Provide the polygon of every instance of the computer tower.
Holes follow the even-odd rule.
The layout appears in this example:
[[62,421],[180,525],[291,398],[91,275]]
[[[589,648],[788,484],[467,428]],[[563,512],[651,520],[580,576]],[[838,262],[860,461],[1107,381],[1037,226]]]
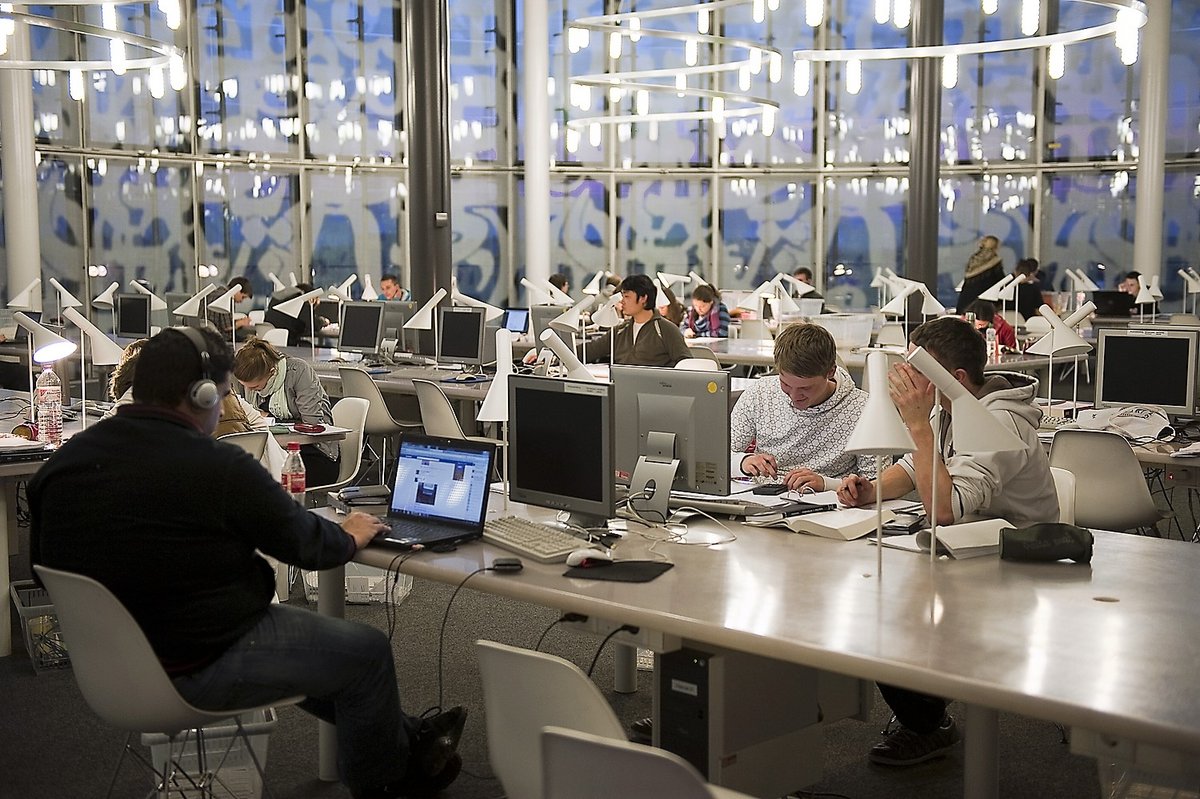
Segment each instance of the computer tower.
[[758,796],[781,796],[820,781],[822,775],[823,723],[849,717],[865,718],[872,700],[871,685],[856,679],[790,663],[737,652],[714,653],[685,648],[655,656],[654,699],[654,744],[685,758],[713,784]]

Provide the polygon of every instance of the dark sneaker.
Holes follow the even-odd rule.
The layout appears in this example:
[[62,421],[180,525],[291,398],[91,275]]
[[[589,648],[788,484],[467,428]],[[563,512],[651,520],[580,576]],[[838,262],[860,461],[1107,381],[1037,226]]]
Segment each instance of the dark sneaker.
[[450,785],[458,776],[462,768],[461,756],[452,751],[440,772],[433,775],[409,774],[400,782],[383,786],[377,789],[357,792],[353,793],[354,799],[401,799],[405,797],[424,797],[433,796]]
[[439,775],[446,767],[448,762],[455,753],[463,732],[468,713],[463,707],[456,707],[431,718],[422,720],[417,732],[410,743],[410,764],[422,775]]
[[653,735],[653,720],[648,717],[633,721],[630,726],[630,740],[636,743],[651,744]]
[[869,753],[869,761],[878,764],[892,766],[910,766],[942,756],[961,740],[961,736],[954,720],[951,716],[946,716],[939,728],[930,734],[920,734],[901,726],[885,740],[873,746]]

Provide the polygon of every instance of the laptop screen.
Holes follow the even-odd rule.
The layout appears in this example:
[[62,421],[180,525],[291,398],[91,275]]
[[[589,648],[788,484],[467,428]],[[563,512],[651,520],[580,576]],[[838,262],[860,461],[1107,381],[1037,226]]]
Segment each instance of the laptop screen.
[[480,524],[486,509],[489,486],[489,449],[465,444],[461,448],[446,440],[422,440],[406,437],[401,443],[389,515],[473,525]]

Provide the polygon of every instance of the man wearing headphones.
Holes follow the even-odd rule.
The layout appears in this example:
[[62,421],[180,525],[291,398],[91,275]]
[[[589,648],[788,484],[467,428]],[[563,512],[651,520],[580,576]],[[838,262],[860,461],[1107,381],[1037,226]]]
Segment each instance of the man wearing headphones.
[[455,750],[467,715],[459,707],[423,722],[401,712],[390,643],[382,631],[275,603],[273,572],[259,552],[305,569],[320,570],[343,564],[385,528],[376,518],[355,511],[339,525],[303,510],[245,451],[209,437],[217,424],[222,397],[229,392],[232,351],[217,332],[173,327],[152,338],[141,351],[133,384],[134,402],[66,442],[29,483],[32,562],[87,575],[106,585],[135,617],[183,698],[206,710],[239,708],[304,694],[303,709],[337,726],[340,776],[357,799],[400,796],[440,790],[456,777],[462,764]]

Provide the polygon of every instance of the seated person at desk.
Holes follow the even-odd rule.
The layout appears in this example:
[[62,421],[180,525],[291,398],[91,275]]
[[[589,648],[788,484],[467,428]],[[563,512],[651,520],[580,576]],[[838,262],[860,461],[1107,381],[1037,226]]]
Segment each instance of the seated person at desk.
[[[263,320],[278,329],[288,330],[288,346],[298,346],[314,335],[313,324],[317,332],[333,321],[321,316],[314,316],[306,309],[302,309],[295,318],[276,309],[278,304],[299,296],[314,289],[310,283],[299,283],[295,287],[278,292],[271,298]],[[319,301],[320,297],[313,297],[307,301],[315,307]]]
[[411,299],[410,292],[402,287],[398,277],[392,274],[385,274],[380,279],[380,291],[386,300],[405,301]]
[[[827,330],[814,324],[796,324],[786,327],[774,341],[774,358],[777,374],[754,379],[737,400],[731,415],[732,474],[766,478],[786,484],[790,489],[823,491],[836,489],[841,477],[857,471],[874,473],[874,457],[849,455],[842,450],[866,405],[867,394],[856,387],[848,372],[836,364],[836,344]],[[755,446],[752,453],[745,452],[752,442]]]
[[621,284],[621,312],[628,318],[621,325],[587,345],[586,350],[590,360],[606,359],[610,351],[610,337],[613,343],[614,360],[616,364],[667,367],[672,367],[681,360],[690,356],[687,345],[679,328],[660,315],[653,305],[658,291],[648,276],[639,274],[626,277]]
[[986,330],[994,327],[999,345],[1013,350],[1017,349],[1016,333],[1012,326],[997,312],[994,304],[985,300],[976,300],[967,307],[966,313],[974,315],[974,328],[986,337]]
[[[802,266],[796,269],[793,273],[793,277],[802,282],[809,285],[815,285],[813,273],[811,269]],[[791,295],[798,298],[801,297],[808,299],[824,299],[822,294],[816,291],[810,291],[801,296],[799,292],[794,290]]]
[[[331,406],[328,396],[311,364],[302,359],[284,355],[263,339],[252,338],[237,351],[233,363],[233,374],[242,385],[249,403],[280,422],[295,421],[332,426]],[[311,486],[335,483],[338,473],[339,445],[335,442],[319,441],[315,443],[302,445],[300,449],[305,466],[307,483]]]
[[138,356],[141,350],[150,339],[141,338],[133,341],[124,348],[120,359],[110,376],[108,389],[110,399],[113,404],[101,417],[105,419],[115,415],[119,407],[133,402],[132,389]]
[[1027,258],[1018,262],[1014,270],[1014,277],[1026,276],[1027,282],[1018,285],[1015,294],[1015,306],[1018,313],[1022,318],[1027,320],[1039,315],[1040,306],[1044,303],[1041,285],[1039,279],[1039,263],[1037,259]]
[[730,317],[729,312],[714,288],[706,284],[695,287],[691,297],[692,307],[688,310],[681,324],[682,331],[685,337],[728,337]]
[[[210,307],[206,310],[208,320],[226,339],[230,338],[232,331],[237,330],[236,336],[240,340],[244,340],[253,334],[253,324],[247,315],[235,320],[236,314]],[[212,295],[214,299],[229,290],[237,287],[238,291],[234,294],[231,307],[235,309],[237,304],[247,300],[253,299],[253,289],[249,277],[241,276],[232,279],[227,287],[219,289]]]
[[[1037,381],[1016,373],[984,373],[986,346],[982,338],[962,319],[943,317],[922,324],[912,333],[911,345],[923,347],[990,411],[997,420],[1026,443],[1025,449],[1010,452],[956,453],[949,418],[954,409],[946,401],[942,422],[942,452],[933,453],[934,437],[930,418],[933,406],[933,387],[929,380],[907,363],[897,364],[889,374],[889,392],[918,449],[884,471],[877,483],[856,474],[845,478],[837,495],[848,506],[872,506],[877,491],[882,491],[884,500],[902,497],[916,489],[929,512],[936,510],[938,524],[954,524],[969,516],[1002,518],[1019,527],[1042,522],[1056,522],[1060,516],[1057,497],[1046,454],[1036,435],[1041,412],[1034,404]],[[947,700],[880,683],[879,689],[901,725],[889,738],[873,747],[869,756],[874,763],[897,766],[913,765],[944,754],[961,738],[954,720],[945,712]],[[931,497],[931,469],[938,468],[938,497]]]
[[337,726],[340,776],[357,799],[373,799],[435,791],[452,782],[462,765],[455,750],[466,712],[458,708],[424,722],[401,711],[391,645],[385,635],[372,627],[273,603],[274,579],[259,551],[309,570],[342,565],[386,527],[367,514],[352,512],[340,525],[305,511],[243,450],[212,440],[220,397],[229,392],[232,355],[228,342],[212,331],[166,329],[144,345],[134,379],[134,403],[69,440],[29,483],[32,563],[81,573],[103,583],[134,616],[181,696],[201,709],[218,710],[264,704],[299,694],[308,697],[299,707]]

